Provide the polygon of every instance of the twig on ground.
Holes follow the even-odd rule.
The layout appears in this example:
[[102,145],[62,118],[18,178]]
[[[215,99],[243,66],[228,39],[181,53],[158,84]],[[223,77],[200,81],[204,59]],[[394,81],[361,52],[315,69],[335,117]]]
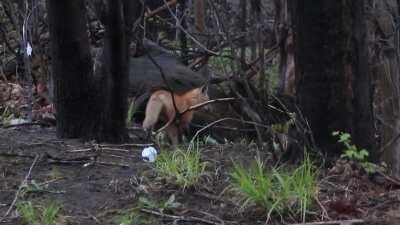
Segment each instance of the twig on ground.
[[194,211],[200,213],[209,217],[213,217],[214,218],[218,221],[219,221],[221,225],[225,225],[225,223],[222,219],[215,215],[204,211],[203,211],[198,210]]
[[390,182],[396,185],[396,186],[400,186],[400,181],[394,178],[389,176],[378,170],[376,172],[380,175],[385,179]]
[[216,225],[223,225],[219,222],[211,221],[212,220],[207,220],[202,218],[191,216],[179,216],[168,214],[162,213],[157,211],[146,209],[140,209],[141,212],[150,214],[162,217],[168,218],[174,220],[190,222],[199,222],[207,224]]
[[126,164],[118,163],[110,162],[100,161],[96,161],[95,164],[97,164],[105,166],[113,166],[126,168],[130,168],[130,165]]
[[359,224],[363,224],[367,221],[359,219],[353,219],[351,220],[343,220],[327,221],[315,222],[305,223],[287,224],[288,225],[348,225]]
[[330,218],[326,209],[323,205],[318,198],[319,197],[315,197],[315,199],[317,203],[321,209],[322,211],[322,216],[321,214],[322,219],[326,218],[330,220],[332,219]]
[[44,126],[49,127],[52,125],[47,123],[41,122],[27,122],[25,123],[13,124],[7,125],[3,125],[4,128],[11,128],[23,126],[33,126],[38,125],[43,127]]
[[124,152],[131,152],[129,150],[117,148],[103,147],[100,149],[103,151],[109,151]]
[[37,162],[39,158],[39,154],[38,156],[37,154],[33,161],[31,165],[27,174],[19,186],[19,187],[11,204],[6,212],[3,216],[4,217],[0,218],[0,224],[6,218],[14,207],[22,190],[22,189],[26,184],[32,172],[33,168]]
[[5,152],[3,153],[4,152],[0,153],[0,156],[7,157],[16,157],[27,158],[34,159],[35,157],[36,156],[26,154],[22,154]]
[[86,209],[86,212],[88,216],[92,219],[98,224],[102,224],[98,218],[92,214],[91,214],[89,210]]
[[[100,144],[101,147],[145,147],[155,145],[152,143],[146,143],[142,144],[134,143],[129,143],[127,144]],[[141,127],[140,129],[142,129]]]

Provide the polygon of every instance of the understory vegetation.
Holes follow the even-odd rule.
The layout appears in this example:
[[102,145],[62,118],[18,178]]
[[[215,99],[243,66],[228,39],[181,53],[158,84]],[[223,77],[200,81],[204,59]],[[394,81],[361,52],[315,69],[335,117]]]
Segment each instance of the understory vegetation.
[[60,215],[59,216],[60,207],[54,203],[50,203],[46,205],[35,205],[30,201],[19,201],[16,206],[24,222],[29,225],[61,225],[65,223]]
[[172,179],[172,181],[184,189],[189,188],[196,185],[196,184],[205,173],[206,163],[201,161],[201,156],[200,152],[198,148],[194,149],[189,148],[185,150],[177,149],[173,151],[163,151],[157,158],[155,164],[155,168],[157,172],[160,176]]
[[237,192],[243,196],[243,208],[250,204],[255,204],[261,207],[266,211],[268,218],[272,215],[278,215],[283,216],[289,214],[293,216],[301,216],[302,220],[305,221],[306,215],[309,211],[316,196],[318,189],[318,176],[316,167],[307,155],[302,163],[297,167],[280,166],[267,169],[265,167],[260,159],[256,159],[249,168],[244,166],[239,163],[234,163],[234,167],[231,174],[232,182],[232,186]]

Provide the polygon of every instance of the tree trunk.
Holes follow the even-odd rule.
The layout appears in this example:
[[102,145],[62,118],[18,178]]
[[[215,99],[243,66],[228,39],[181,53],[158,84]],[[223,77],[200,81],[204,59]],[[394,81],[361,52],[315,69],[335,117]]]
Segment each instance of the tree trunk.
[[351,7],[353,19],[352,27],[353,33],[353,72],[354,76],[353,81],[353,103],[354,107],[353,122],[353,138],[354,142],[358,148],[364,148],[369,150],[372,159],[377,159],[377,155],[375,151],[375,130],[373,120],[372,99],[373,91],[372,91],[370,74],[368,66],[368,42],[367,27],[365,11],[365,0],[353,0],[351,3]]
[[289,10],[289,5],[288,0],[274,0],[275,10],[275,18],[274,31],[276,35],[276,40],[279,47],[279,54],[280,58],[279,65],[279,71],[278,94],[285,95],[294,96],[296,92],[295,91],[295,74],[293,41],[291,23],[291,10]]
[[104,41],[104,47],[98,72],[93,75],[89,41],[86,28],[85,11],[86,6],[82,0],[57,1],[48,0],[49,22],[50,27],[53,67],[53,73],[55,84],[55,100],[57,115],[57,133],[59,137],[68,138],[79,138],[94,139],[101,141],[120,142],[127,137],[125,126],[127,107],[128,80],[129,68],[128,62],[129,54],[129,42],[132,35],[131,30],[132,25],[140,16],[139,3],[126,0],[108,1],[107,11],[100,12],[102,20],[105,24],[106,30]]
[[85,14],[86,10],[85,4],[83,0],[47,0],[49,28],[51,39],[52,61],[52,71],[54,83],[55,106],[57,113],[57,136],[61,138],[75,138],[85,136],[87,131],[88,121],[92,121],[92,116],[89,105],[92,100],[89,86],[92,73],[92,61],[90,51],[89,39],[87,34]]
[[[181,51],[181,56],[180,54],[181,61],[184,65],[188,65],[187,39],[185,34],[183,31],[179,30],[178,32],[179,40]],[[187,30],[186,12],[185,14],[185,12],[187,7],[186,5],[186,1],[184,0],[180,0],[178,3],[178,10],[179,14],[178,17],[180,20],[181,25],[183,29]]]
[[[208,39],[204,37],[204,35],[206,31],[206,21],[205,17],[206,9],[206,4],[205,0],[194,0],[194,7],[195,23],[195,27],[197,35],[198,40],[203,44],[206,42],[204,41]],[[202,67],[200,71],[203,77],[208,78],[210,77],[210,71],[206,62],[204,66]]]
[[337,130],[351,132],[352,124],[352,89],[351,82],[353,73],[352,69],[351,46],[352,35],[351,26],[352,21],[349,4],[350,0],[344,1],[329,1],[297,0],[290,3],[293,4],[292,21],[294,28],[295,57],[296,77],[296,91],[300,108],[303,114],[308,121],[310,125],[318,147],[330,153],[339,153],[342,147],[336,144],[336,140],[332,137],[331,133]]
[[240,52],[241,68],[244,70],[243,68],[245,67],[246,59],[246,46],[247,38],[250,38],[248,37],[247,36],[247,22],[246,24],[247,18],[247,0],[240,0],[240,4],[239,6],[241,11],[240,12],[240,22],[239,24],[240,28],[240,32],[241,31],[243,36],[242,41],[240,45]]
[[127,136],[125,126],[125,122],[127,110],[127,106],[128,82],[129,84],[128,76],[129,72],[128,59],[129,55],[127,37],[125,30],[124,7],[122,0],[107,0],[108,13],[105,22],[105,26],[106,30],[104,38],[104,46],[101,73],[100,75],[101,79],[97,84],[101,84],[96,88],[99,95],[98,102],[93,108],[99,108],[100,114],[98,118],[97,125],[93,126],[96,139],[105,141],[116,142],[122,142]]
[[393,0],[371,0],[369,6],[371,13],[375,17],[369,17],[369,37],[371,44],[371,61],[372,63],[370,71],[374,75],[375,89],[375,103],[374,111],[378,118],[377,126],[380,136],[380,154],[383,154],[383,159],[389,166],[393,174],[400,177],[400,141],[399,137],[400,127],[400,66],[399,31],[393,26],[393,22],[399,17],[400,6],[399,1]]

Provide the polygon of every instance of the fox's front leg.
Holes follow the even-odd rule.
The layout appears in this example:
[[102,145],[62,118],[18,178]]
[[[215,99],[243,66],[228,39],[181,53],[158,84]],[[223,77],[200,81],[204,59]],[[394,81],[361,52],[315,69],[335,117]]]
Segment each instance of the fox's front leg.
[[169,139],[170,140],[172,145],[178,145],[179,143],[179,132],[178,127],[174,124],[169,125],[166,129],[166,132]]
[[182,136],[184,133],[186,137],[188,136],[189,126],[190,123],[193,118],[193,112],[191,112],[189,111],[182,115],[179,122],[179,132]]

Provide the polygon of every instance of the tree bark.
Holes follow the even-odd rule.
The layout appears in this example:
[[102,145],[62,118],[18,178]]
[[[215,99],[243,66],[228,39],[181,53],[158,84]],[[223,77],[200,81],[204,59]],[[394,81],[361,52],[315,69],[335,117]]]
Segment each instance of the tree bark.
[[[181,51],[181,56],[180,54],[181,61],[184,65],[188,65],[188,56],[187,47],[188,49],[187,43],[187,39],[185,34],[183,31],[179,30],[178,32],[179,40]],[[186,4],[186,0],[182,0],[178,1],[178,11],[179,13],[178,18],[179,18],[181,22],[180,22],[183,29],[187,30],[187,25],[186,16],[185,12],[187,7]]]
[[140,16],[139,3],[126,0],[120,0],[116,1],[108,0],[106,10],[100,12],[102,20],[105,24],[106,30],[104,41],[104,48],[99,62],[103,65],[98,66],[96,60],[96,74],[93,70],[85,17],[85,11],[86,7],[83,0],[74,0],[64,1],[48,0],[49,22],[50,28],[54,79],[55,83],[55,100],[57,115],[57,133],[60,138],[76,138],[95,139],[99,141],[121,142],[127,137],[125,122],[127,110],[127,103],[129,64],[129,42],[132,35],[131,29],[133,24]]
[[121,0],[107,0],[108,15],[105,20],[105,26],[106,30],[104,38],[104,46],[101,73],[100,75],[101,79],[97,84],[103,84],[97,87],[99,96],[98,101],[94,107],[95,108],[101,107],[100,114],[98,118],[97,125],[93,126],[96,139],[105,141],[116,142],[120,142],[126,139],[127,135],[125,126],[125,122],[127,110],[127,100],[129,79],[128,78],[129,71],[128,60],[129,55],[127,37],[125,26],[124,11],[124,5]]
[[57,136],[61,138],[75,138],[85,136],[87,131],[88,121],[92,121],[91,113],[89,106],[91,101],[93,100],[90,91],[90,80],[92,73],[92,61],[90,51],[89,39],[87,34],[85,14],[86,8],[83,0],[47,0],[49,28],[51,37],[52,65],[52,74],[54,77],[55,106],[57,113]]
[[276,40],[279,47],[279,54],[280,58],[279,65],[279,70],[278,93],[281,95],[295,96],[295,72],[294,59],[293,40],[291,24],[291,11],[289,8],[290,2],[287,0],[274,0],[275,8],[275,18],[274,31],[276,35]]
[[374,111],[378,118],[377,127],[380,139],[380,153],[382,158],[389,166],[393,174],[400,177],[400,141],[399,137],[400,129],[400,65],[399,32],[392,24],[399,16],[400,5],[398,0],[370,0],[369,5],[370,15],[376,15],[369,17],[369,39],[371,43],[371,51],[370,60],[372,65],[370,67],[371,74],[374,75],[373,80],[375,84],[374,97],[375,104]]
[[353,81],[353,91],[354,95],[353,102],[354,107],[353,120],[353,140],[357,147],[369,150],[372,159],[377,159],[377,155],[375,151],[375,133],[373,112],[372,105],[373,98],[372,100],[373,93],[371,85],[371,81],[370,72],[368,66],[368,42],[367,27],[365,11],[365,0],[351,0],[351,6],[353,21],[352,25],[353,35],[353,72],[354,76]]
[[296,78],[296,91],[300,107],[305,117],[309,122],[318,146],[329,153],[340,153],[343,148],[331,135],[333,131],[343,131],[351,133],[355,144],[359,148],[367,148],[374,158],[375,142],[374,118],[372,111],[372,92],[370,75],[368,69],[368,55],[367,32],[365,9],[365,0],[325,1],[297,0],[293,6],[293,15],[295,50]]
[[97,92],[101,95],[98,99],[103,102],[98,102],[96,106],[103,106],[104,107],[98,121],[98,127],[94,126],[94,133],[97,129],[96,139],[112,142],[122,142],[128,138],[127,132],[125,124],[127,114],[130,66],[129,67],[130,45],[133,34],[132,27],[138,19],[141,19],[142,5],[140,1],[120,0],[107,0],[106,3],[108,11],[105,23],[106,32],[104,39],[104,48],[102,58],[102,63],[100,76],[101,80],[99,83],[103,85],[96,88]]

